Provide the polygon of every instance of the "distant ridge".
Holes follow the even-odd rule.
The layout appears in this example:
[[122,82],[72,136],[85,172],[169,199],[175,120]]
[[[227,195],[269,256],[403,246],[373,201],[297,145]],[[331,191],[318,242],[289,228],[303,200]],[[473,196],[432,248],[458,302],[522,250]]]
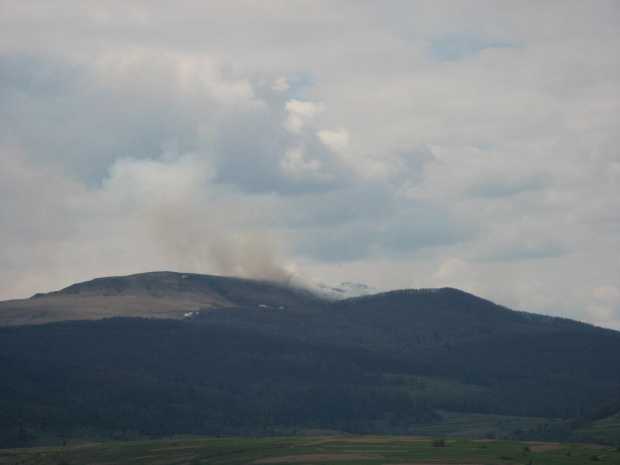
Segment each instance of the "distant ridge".
[[71,285],[63,289],[43,294],[35,294],[32,298],[38,298],[46,296],[89,294],[111,295],[120,294],[143,293],[159,296],[169,293],[184,293],[213,294],[226,293],[226,289],[237,289],[251,287],[255,289],[266,287],[270,289],[278,285],[273,282],[243,278],[163,271],[158,271],[121,276],[103,277]]

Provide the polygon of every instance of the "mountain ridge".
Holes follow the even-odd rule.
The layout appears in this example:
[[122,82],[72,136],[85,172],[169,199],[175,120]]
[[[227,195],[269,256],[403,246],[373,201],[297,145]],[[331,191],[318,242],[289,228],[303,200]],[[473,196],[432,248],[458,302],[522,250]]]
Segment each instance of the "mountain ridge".
[[[192,273],[164,271],[156,271],[120,276],[101,277],[73,284],[56,291],[35,294],[29,298],[0,301],[0,326],[27,324],[38,324],[75,319],[95,319],[121,316],[183,319],[186,313],[228,308],[271,307],[293,309],[298,311],[311,310],[328,306],[339,308],[395,297],[448,293],[459,297],[462,301],[473,300],[476,306],[491,306],[493,310],[513,312],[537,323],[572,325],[597,326],[571,319],[511,309],[465,291],[450,287],[410,289],[400,289],[339,299],[330,298],[301,287],[275,281]],[[78,311],[87,307],[95,311]],[[146,307],[151,308],[150,313],[142,311]],[[105,305],[98,299],[105,299]]]
[[322,304],[328,301],[304,289],[271,281],[188,273],[158,271],[124,276],[102,277],[74,284],[57,291],[36,294],[29,298],[4,301],[0,302],[0,326],[49,323],[54,321],[108,318],[118,316],[182,319],[186,313],[204,311],[217,308],[228,308],[251,305],[282,306],[300,311]]

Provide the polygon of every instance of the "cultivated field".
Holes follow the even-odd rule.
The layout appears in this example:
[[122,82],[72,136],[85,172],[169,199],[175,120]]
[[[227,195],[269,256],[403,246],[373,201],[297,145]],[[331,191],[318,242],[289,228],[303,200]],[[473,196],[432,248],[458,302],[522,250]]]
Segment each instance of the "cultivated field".
[[420,437],[334,436],[316,437],[267,438],[259,439],[216,439],[194,438],[42,448],[0,450],[0,464],[72,465],[76,464],[109,465],[176,465],[217,464],[230,465],[253,464],[326,464],[349,465],[357,464],[370,465],[386,464],[451,465],[534,464],[564,465],[601,463],[620,464],[620,452],[617,448],[595,445],[462,439],[446,439],[440,447],[437,439]]

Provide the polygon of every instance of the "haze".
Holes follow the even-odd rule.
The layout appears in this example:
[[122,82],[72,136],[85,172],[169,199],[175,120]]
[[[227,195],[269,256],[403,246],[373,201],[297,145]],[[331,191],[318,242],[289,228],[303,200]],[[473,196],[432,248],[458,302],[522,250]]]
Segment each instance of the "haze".
[[159,270],[207,273],[318,283],[361,282],[380,290],[448,286],[459,288],[512,308],[568,317],[620,330],[620,157],[619,153],[620,3],[613,1],[392,1],[388,2],[316,1],[105,1],[3,1],[0,5],[0,222],[0,299],[22,298],[96,277]]

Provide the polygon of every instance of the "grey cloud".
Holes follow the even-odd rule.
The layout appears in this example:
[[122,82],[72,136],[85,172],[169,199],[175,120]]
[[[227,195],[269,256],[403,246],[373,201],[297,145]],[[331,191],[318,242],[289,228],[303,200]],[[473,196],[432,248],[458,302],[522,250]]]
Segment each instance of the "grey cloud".
[[408,206],[408,209],[393,217],[385,224],[382,239],[382,246],[385,250],[395,254],[412,252],[423,248],[447,245],[467,241],[472,238],[474,229],[471,225],[459,220],[441,204],[418,201]]
[[508,218],[500,223],[488,224],[484,230],[480,232],[480,243],[473,253],[473,259],[479,262],[503,261],[507,262],[558,257],[570,251],[562,237],[561,231],[557,229],[558,225],[543,218],[537,218],[530,215],[525,215],[519,218]]
[[434,156],[431,149],[426,144],[422,144],[405,151],[401,152],[399,157],[411,173],[417,173],[421,172],[425,164],[434,160]]
[[518,48],[516,44],[499,40],[486,39],[469,31],[462,31],[464,32],[448,34],[434,38],[430,42],[429,47],[429,51],[432,57],[440,61],[455,61],[467,56],[474,55],[486,49],[493,48],[497,49]]
[[316,260],[324,261],[330,263],[353,261],[367,258],[371,256],[375,250],[380,234],[376,227],[364,222],[350,222],[338,226],[323,228],[313,228],[307,230],[297,246],[298,253]]
[[27,54],[13,54],[0,56],[0,68],[3,78],[3,85],[0,89],[3,99],[9,100],[18,96],[36,98],[46,98],[62,96],[77,82],[81,73],[80,69],[65,61],[54,60],[47,57],[29,53]]
[[520,243],[509,243],[494,247],[489,247],[485,250],[482,246],[476,258],[478,262],[505,261],[505,262],[549,258],[561,256],[569,251],[568,247],[560,242],[555,241],[552,239],[544,239],[533,243],[529,243],[525,241]]
[[282,224],[287,228],[326,227],[332,227],[345,223],[366,221],[378,224],[393,215],[396,207],[393,195],[384,184],[367,183],[347,186],[343,188],[318,194],[302,196],[292,200],[287,204],[286,211],[281,220]]
[[441,204],[420,201],[404,205],[395,199],[385,197],[365,211],[363,197],[373,191],[361,191],[349,199],[351,209],[347,209],[347,202],[337,202],[330,208],[314,211],[314,217],[306,217],[305,223],[310,232],[304,233],[300,248],[303,253],[316,259],[334,261],[366,259],[375,256],[406,256],[423,249],[449,245],[472,240],[476,229],[473,225],[461,220]]
[[466,192],[471,195],[480,197],[493,198],[502,198],[514,196],[524,192],[540,190],[550,186],[552,179],[550,174],[543,172],[532,172],[519,175],[514,175],[514,173],[496,174],[488,173],[487,177],[482,176],[473,184],[467,188]]
[[[0,119],[1,130],[18,137],[25,150],[38,160],[47,160],[63,166],[77,178],[92,186],[98,186],[107,173],[108,167],[119,157],[149,158],[159,156],[165,143],[173,140],[182,150],[190,148],[192,144],[191,123],[172,100],[170,94],[155,95],[148,92],[137,92],[136,89],[92,84],[94,71],[83,64],[79,65],[30,56],[20,56],[3,63],[3,72],[16,77],[16,85],[5,90]],[[30,80],[22,79],[24,74],[30,75]]]
[[70,180],[62,171],[55,168],[43,167],[32,168],[10,151],[0,149],[0,157],[2,161],[2,169],[0,173],[0,212],[1,210],[0,232],[3,236],[7,247],[19,245],[26,247],[36,242],[54,242],[75,234],[78,230],[76,220],[89,213],[78,203],[71,200],[85,195],[81,185]]

